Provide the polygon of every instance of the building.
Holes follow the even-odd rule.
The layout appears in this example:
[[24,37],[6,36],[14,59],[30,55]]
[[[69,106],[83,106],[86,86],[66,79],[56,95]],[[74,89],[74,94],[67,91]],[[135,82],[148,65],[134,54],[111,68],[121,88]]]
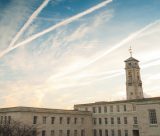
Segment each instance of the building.
[[148,98],[144,98],[141,77],[139,64],[138,63],[139,61],[132,57],[132,52],[131,57],[125,61],[126,81],[126,88],[127,100],[113,101],[108,102],[106,101],[84,104],[80,104],[74,105],[74,110],[60,110],[52,109],[36,108],[22,107],[4,108],[0,109],[0,117],[1,115],[0,122],[1,124],[5,123],[7,119],[11,119],[21,121],[33,125],[38,125],[39,130],[40,132],[39,136],[160,136],[160,97]]

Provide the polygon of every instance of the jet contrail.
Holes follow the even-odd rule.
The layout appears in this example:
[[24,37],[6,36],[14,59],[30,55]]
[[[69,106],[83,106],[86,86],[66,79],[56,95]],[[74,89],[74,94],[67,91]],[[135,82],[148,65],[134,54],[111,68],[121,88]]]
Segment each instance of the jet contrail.
[[10,47],[0,54],[0,58],[11,51],[21,46],[31,42],[32,41],[44,35],[45,34],[46,34],[58,28],[59,27],[66,25],[84,16],[93,12],[94,11],[99,9],[103,7],[111,2],[112,2],[112,0],[108,0],[106,1],[105,1],[101,3],[86,10],[82,12],[67,19],[63,21],[48,28],[34,35],[23,41],[19,43],[14,46]]
[[47,5],[49,1],[50,0],[44,0],[44,1],[33,13],[29,18],[27,21],[20,30],[21,31],[17,32],[16,36],[15,36],[9,45],[9,48],[13,46],[18,39],[28,27],[34,20],[38,15]]
[[72,71],[61,73],[53,76],[52,78],[56,78],[68,75],[68,74],[76,72],[79,70],[81,70],[94,63],[105,56],[117,49],[121,47],[122,46],[123,46],[128,42],[135,38],[140,36],[141,38],[140,34],[153,26],[158,24],[159,22],[160,24],[160,20],[157,20],[149,24],[137,31],[131,34],[126,38],[121,41],[117,44],[112,47],[104,52],[104,53],[98,56],[91,60],[87,63],[77,69],[76,69]]

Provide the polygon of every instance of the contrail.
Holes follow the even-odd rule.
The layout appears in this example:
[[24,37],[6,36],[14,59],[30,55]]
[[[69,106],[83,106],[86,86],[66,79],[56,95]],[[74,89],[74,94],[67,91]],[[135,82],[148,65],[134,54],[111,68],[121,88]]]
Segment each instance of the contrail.
[[81,70],[85,68],[94,63],[100,59],[104,57],[115,50],[121,47],[122,46],[123,46],[128,42],[135,38],[140,36],[141,38],[140,34],[142,33],[153,26],[158,24],[159,22],[160,24],[160,20],[157,20],[149,24],[137,31],[131,34],[126,38],[121,41],[117,44],[112,47],[104,52],[104,53],[98,56],[91,60],[87,63],[77,69],[76,69],[72,71],[61,73],[54,76],[51,78],[56,78],[61,77],[67,75],[71,73],[73,73],[79,70]]
[[13,46],[18,39],[28,27],[34,20],[38,15],[47,5],[49,1],[50,0],[44,0],[44,1],[33,13],[29,18],[27,21],[16,35],[13,39],[9,45],[9,48]]
[[97,5],[90,8],[89,9],[82,12],[67,19],[63,21],[48,28],[44,30],[43,31],[36,34],[21,42],[17,44],[13,47],[13,45],[10,49],[10,47],[0,54],[0,58],[11,51],[21,46],[31,42],[32,41],[44,35],[45,34],[46,34],[58,28],[59,27],[66,25],[84,16],[93,12],[94,11],[99,9],[103,7],[111,2],[112,2],[112,0],[109,0],[105,1]]

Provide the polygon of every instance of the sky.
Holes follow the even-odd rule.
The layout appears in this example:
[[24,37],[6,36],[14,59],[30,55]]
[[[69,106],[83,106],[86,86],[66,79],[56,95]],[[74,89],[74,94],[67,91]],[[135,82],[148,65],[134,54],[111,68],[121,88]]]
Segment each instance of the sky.
[[126,100],[126,94],[124,60],[130,57],[128,49],[132,46],[133,53],[133,57],[140,60],[141,74],[143,85],[143,89],[145,97],[156,97],[160,96],[160,33],[160,0],[84,0],[26,0],[0,0],[0,103],[1,107],[25,106],[54,108],[63,109],[72,109],[74,104],[89,103],[99,101],[103,101]]

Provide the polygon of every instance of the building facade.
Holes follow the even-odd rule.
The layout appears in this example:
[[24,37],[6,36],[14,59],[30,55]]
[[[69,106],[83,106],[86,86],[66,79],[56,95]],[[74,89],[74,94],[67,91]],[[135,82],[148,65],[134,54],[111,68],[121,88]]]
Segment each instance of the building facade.
[[137,60],[131,56],[129,59],[125,60],[126,80],[126,90],[127,98],[126,100],[114,101],[106,102],[106,101],[84,104],[78,104],[74,105],[74,110],[62,110],[50,109],[38,108],[22,107],[4,108],[0,109],[0,123],[2,124],[9,120],[14,120],[23,122],[32,125],[37,125],[39,133],[38,136],[160,136],[160,97],[148,98],[144,98],[141,77],[140,72],[140,68]]

